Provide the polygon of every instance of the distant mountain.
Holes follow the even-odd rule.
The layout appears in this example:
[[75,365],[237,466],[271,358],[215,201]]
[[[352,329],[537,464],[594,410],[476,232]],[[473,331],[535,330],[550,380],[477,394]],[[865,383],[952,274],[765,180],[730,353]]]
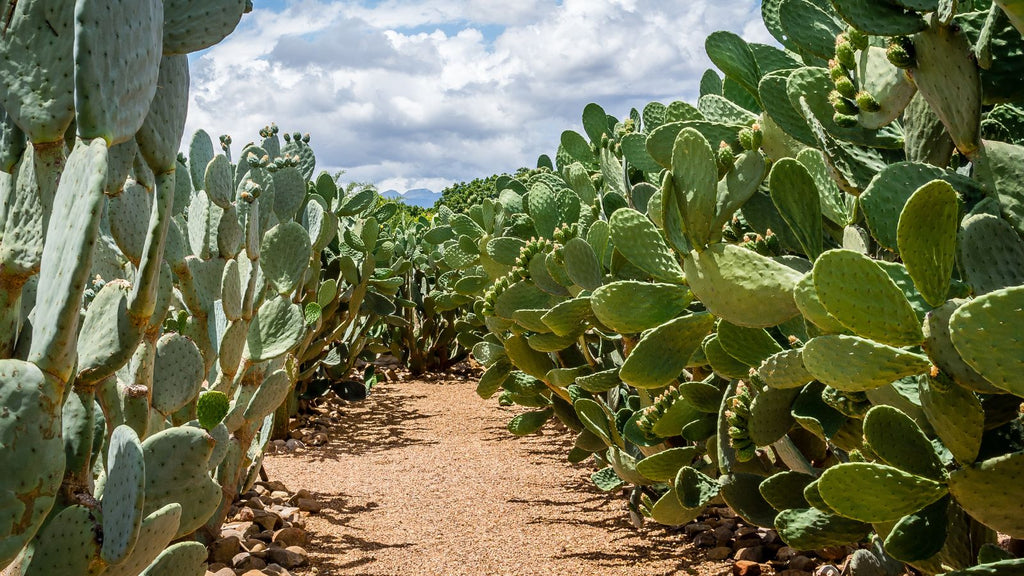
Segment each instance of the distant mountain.
[[387,199],[400,200],[409,205],[425,208],[431,208],[441,196],[441,192],[435,192],[425,188],[419,188],[406,191],[404,194],[392,189],[382,192],[381,196]]

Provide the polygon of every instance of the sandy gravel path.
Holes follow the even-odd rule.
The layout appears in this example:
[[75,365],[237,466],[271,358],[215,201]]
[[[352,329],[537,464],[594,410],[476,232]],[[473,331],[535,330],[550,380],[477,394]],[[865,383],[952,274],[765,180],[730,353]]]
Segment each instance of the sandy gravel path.
[[564,459],[572,440],[564,431],[546,427],[544,435],[516,439],[504,427],[518,409],[504,408],[475,396],[473,382],[465,378],[428,379],[386,383],[376,387],[368,400],[349,405],[329,444],[300,453],[270,456],[265,466],[271,478],[284,481],[292,490],[304,488],[315,493],[326,508],[306,522],[313,541],[309,549],[320,574],[385,575],[650,575],[728,572],[728,564],[705,562],[681,534],[653,528],[639,532],[630,525],[620,497],[600,493],[589,480],[590,466],[570,464]]

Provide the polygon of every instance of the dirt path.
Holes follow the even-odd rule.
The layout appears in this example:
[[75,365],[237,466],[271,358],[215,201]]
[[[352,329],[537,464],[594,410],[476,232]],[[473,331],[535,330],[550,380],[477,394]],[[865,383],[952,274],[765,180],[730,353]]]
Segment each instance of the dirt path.
[[284,481],[291,489],[304,488],[313,492],[325,507],[321,513],[310,517],[306,526],[313,540],[309,549],[320,574],[405,575],[649,575],[726,572],[728,564],[703,561],[684,536],[653,527],[638,533],[629,523],[620,497],[600,493],[589,480],[590,466],[569,464],[564,458],[572,441],[568,434],[549,425],[544,435],[515,439],[504,426],[519,409],[500,408],[494,400],[485,402],[475,395],[473,382],[465,379],[427,379],[382,384],[365,401],[350,404],[327,445],[302,453],[270,456],[265,466],[271,478]]

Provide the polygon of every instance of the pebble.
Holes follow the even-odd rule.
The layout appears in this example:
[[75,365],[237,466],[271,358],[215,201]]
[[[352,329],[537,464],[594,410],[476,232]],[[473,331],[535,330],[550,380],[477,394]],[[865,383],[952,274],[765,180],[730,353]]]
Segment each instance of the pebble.
[[735,563],[733,567],[733,574],[736,576],[760,576],[762,572],[760,564],[750,561],[740,560]]
[[714,534],[706,531],[697,534],[693,539],[693,544],[698,547],[708,547],[708,548],[717,546],[718,541]]
[[210,566],[206,576],[292,576],[288,569],[308,565],[308,553],[302,546],[309,544],[309,537],[304,528],[304,514],[311,511],[319,511],[322,507],[311,492],[303,490],[293,493],[280,481],[257,482],[252,491],[241,495],[232,508],[230,515],[232,521],[222,526],[221,537],[208,546]]
[[795,555],[789,561],[788,566],[790,569],[802,571],[810,571],[814,569],[816,563],[811,559],[806,556],[800,555]]
[[710,529],[710,525],[703,523],[693,523],[685,526],[684,530],[687,535],[691,537],[698,533],[706,531]]
[[754,546],[752,547],[747,547],[737,550],[733,556],[736,561],[747,561],[756,563],[761,561],[764,556],[764,546]]
[[733,550],[729,547],[717,547],[712,549],[708,552],[707,557],[709,560],[716,561],[724,560],[728,558],[733,555]]

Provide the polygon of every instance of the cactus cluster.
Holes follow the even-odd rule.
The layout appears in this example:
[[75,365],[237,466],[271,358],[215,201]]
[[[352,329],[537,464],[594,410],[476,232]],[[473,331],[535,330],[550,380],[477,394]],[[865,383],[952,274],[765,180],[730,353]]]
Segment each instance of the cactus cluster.
[[695,518],[708,503],[724,501],[750,523],[773,527],[795,549],[873,542],[850,563],[853,573],[908,564],[922,574],[1019,572],[1022,562],[994,546],[998,533],[1023,539],[1024,395],[1020,325],[1024,308],[1024,105],[1021,9],[1009,1],[763,0],[764,21],[779,46],[752,43],[720,31],[704,42],[711,61],[696,102],[651,103],[620,121],[592,103],[582,111],[582,132],[564,131],[558,151],[532,169],[494,180],[494,194],[458,213],[442,206],[434,214],[411,217],[367,188],[341,189],[328,174],[317,175],[309,136],[268,126],[232,160],[232,141],[198,132],[179,156],[188,86],[188,53],[220,41],[239,22],[247,2],[121,2],[115,10],[92,0],[11,3],[0,50],[0,468],[13,472],[0,479],[0,566],[19,574],[156,574],[175,564],[181,574],[203,574],[196,545],[217,530],[231,499],[255,480],[266,444],[300,403],[388,350],[416,371],[447,366],[470,354],[484,367],[477,393],[530,409],[508,423],[513,434],[529,434],[557,419],[576,436],[569,460],[596,462],[595,483],[607,490],[630,484],[635,517],[677,526]]
[[473,354],[485,367],[477,392],[529,407],[509,428],[526,434],[557,418],[577,436],[569,460],[594,459],[599,488],[632,485],[634,513],[668,525],[688,522],[709,501],[721,498],[754,525],[774,526],[789,545],[804,549],[874,540],[850,566],[855,573],[907,564],[922,574],[1019,569],[1021,560],[992,552],[997,532],[1024,539],[1024,494],[1011,479],[1024,465],[1019,314],[1024,296],[1024,221],[1019,212],[1024,139],[1020,13],[1009,3],[870,0],[765,0],[765,23],[781,47],[750,43],[728,32],[713,33],[704,44],[717,69],[703,75],[698,102],[651,103],[620,121],[593,103],[583,110],[582,133],[565,131],[556,155],[539,159],[539,170],[496,182],[494,200],[467,213],[485,233],[474,237],[476,253],[455,234],[438,235],[437,252],[483,277],[473,301]]
[[[8,471],[0,481],[0,568],[7,574],[204,574],[206,554],[202,543],[217,536],[232,499],[255,482],[268,440],[284,426],[298,396],[320,379],[346,376],[387,328],[399,279],[413,264],[394,255],[395,210],[372,190],[341,190],[327,173],[311,181],[316,166],[308,135],[286,135],[282,145],[275,125],[261,131],[262,142],[245,146],[232,163],[231,137],[221,136],[219,153],[206,133],[199,130],[180,154],[189,85],[188,53],[206,48],[230,33],[251,5],[241,0],[206,2],[78,2],[12,2],[4,12],[5,32],[0,39],[0,207],[0,465]],[[26,80],[24,69],[40,71]]]

